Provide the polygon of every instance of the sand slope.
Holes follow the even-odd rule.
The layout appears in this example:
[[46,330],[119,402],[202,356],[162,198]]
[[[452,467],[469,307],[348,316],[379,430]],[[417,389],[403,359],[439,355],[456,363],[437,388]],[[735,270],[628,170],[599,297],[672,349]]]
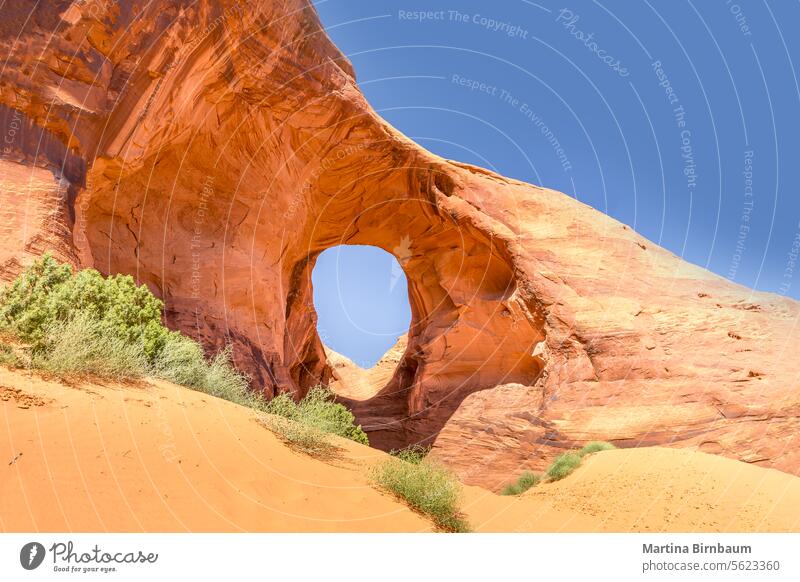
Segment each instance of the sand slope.
[[[253,411],[169,383],[145,381],[134,384],[62,382],[0,367],[0,531],[431,531],[430,523],[397,500],[369,486],[368,468],[385,454],[344,440],[342,458],[332,463],[319,461],[291,451],[259,424]],[[464,509],[477,531],[800,531],[800,479],[780,472],[692,451],[653,448],[599,453],[587,459],[579,470],[560,483],[541,485],[519,498],[502,497],[476,487],[465,487]]]
[[[777,531],[800,531],[800,478],[772,469],[767,469],[722,457],[682,449],[648,448],[607,451],[590,455],[572,475],[560,482],[539,485],[522,496],[515,505],[500,513],[501,505],[483,497],[478,497],[474,509],[469,510],[476,528],[485,531],[734,532]],[[473,487],[467,496],[476,495]]]
[[[370,487],[362,474],[373,450],[353,444],[341,466],[333,466],[293,453],[257,423],[252,411],[194,391],[160,382],[138,386],[63,385],[0,370],[0,387],[16,386],[48,403],[20,409],[16,395],[2,403],[0,450],[2,477],[0,481],[0,530],[152,531],[429,531],[430,523]],[[8,462],[21,452],[22,456],[9,467]]]

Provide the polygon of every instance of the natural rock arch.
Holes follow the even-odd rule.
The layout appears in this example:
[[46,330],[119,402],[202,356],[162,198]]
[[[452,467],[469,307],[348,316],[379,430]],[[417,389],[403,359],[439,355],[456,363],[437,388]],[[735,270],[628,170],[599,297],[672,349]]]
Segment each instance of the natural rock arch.
[[431,154],[392,128],[371,109],[359,91],[349,62],[328,40],[309,1],[243,2],[236,0],[129,0],[121,10],[116,3],[19,2],[7,8],[0,36],[12,48],[0,76],[0,116],[6,126],[24,127],[30,134],[5,144],[0,161],[4,217],[0,275],[13,278],[26,260],[48,249],[78,266],[131,274],[165,299],[168,323],[202,340],[210,351],[233,342],[236,360],[265,392],[302,391],[333,376],[315,330],[309,287],[310,268],[319,252],[342,241],[379,246],[390,252],[406,236],[410,242],[406,270],[412,289],[415,326],[391,402],[374,402],[370,412],[391,421],[375,441],[406,442],[435,437],[435,452],[467,482],[495,486],[525,468],[540,469],[562,450],[596,438],[624,445],[660,444],[694,447],[795,472],[800,471],[800,448],[790,442],[800,432],[800,398],[793,373],[780,356],[799,340],[797,302],[750,291],[684,262],[620,224],[569,197]]
[[[545,339],[543,320],[533,312],[519,290],[511,258],[500,244],[474,227],[455,218],[421,210],[431,205],[421,196],[363,204],[368,208],[350,215],[351,202],[336,203],[336,196],[327,201],[307,239],[307,253],[294,263],[286,314],[287,332],[284,343],[295,356],[289,374],[301,394],[321,378],[330,379],[322,344],[317,335],[311,280],[315,260],[324,249],[338,245],[340,238],[350,244],[375,246],[395,255],[403,266],[407,278],[412,316],[406,350],[391,380],[375,398],[355,410],[369,427],[372,410],[389,406],[398,414],[391,426],[370,437],[384,449],[428,440],[437,433],[464,397],[477,390],[508,383],[534,385],[542,372],[543,360],[532,352]],[[334,222],[325,219],[328,212],[341,219]],[[294,344],[295,337],[303,338],[301,343]]]

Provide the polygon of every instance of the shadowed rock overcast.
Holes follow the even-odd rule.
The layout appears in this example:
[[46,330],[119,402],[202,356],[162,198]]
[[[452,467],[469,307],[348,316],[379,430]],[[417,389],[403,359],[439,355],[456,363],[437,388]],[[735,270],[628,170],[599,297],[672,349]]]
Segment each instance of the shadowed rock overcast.
[[468,483],[496,487],[524,468],[540,469],[562,450],[598,438],[621,446],[662,445],[693,448],[797,474],[800,469],[797,441],[800,407],[796,369],[785,362],[799,338],[797,301],[752,291],[677,258],[619,222],[566,195],[429,153],[380,118],[360,93],[351,64],[328,39],[312,6],[304,0],[251,3],[218,0],[114,3],[18,3],[4,7],[3,39],[12,47],[0,77],[0,100],[6,132],[15,130],[2,158],[3,242],[0,246],[0,274],[8,281],[33,257],[50,248],[61,260],[107,273],[131,273],[166,302],[167,323],[202,341],[209,350],[233,343],[236,362],[267,395],[288,391],[301,395],[318,382],[337,382],[316,328],[311,273],[319,253],[338,244],[373,245],[397,256],[408,279],[411,320],[405,349],[390,374],[378,374],[382,384],[349,398],[373,445],[386,449],[422,442],[434,444],[434,451]]

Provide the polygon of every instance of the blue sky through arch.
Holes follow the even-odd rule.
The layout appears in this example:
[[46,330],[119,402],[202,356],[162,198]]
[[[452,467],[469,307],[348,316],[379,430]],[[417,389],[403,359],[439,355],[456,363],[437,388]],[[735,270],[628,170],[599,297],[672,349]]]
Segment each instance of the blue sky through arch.
[[407,333],[411,318],[406,277],[396,258],[378,247],[358,245],[343,245],[324,250],[318,258],[312,274],[315,307],[318,317],[318,331],[323,343],[352,360],[361,367],[367,368],[377,363],[386,351],[392,347],[400,335]]

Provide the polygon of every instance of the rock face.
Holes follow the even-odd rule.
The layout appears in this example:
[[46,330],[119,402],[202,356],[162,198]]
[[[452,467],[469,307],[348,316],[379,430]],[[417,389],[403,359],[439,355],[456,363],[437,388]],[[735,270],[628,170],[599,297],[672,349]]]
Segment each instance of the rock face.
[[562,450],[595,438],[623,446],[658,444],[693,447],[797,473],[800,469],[800,396],[795,369],[785,362],[799,339],[797,303],[780,297],[754,293],[686,263],[617,222],[560,193],[511,180],[482,169],[439,158],[412,142],[377,116],[359,92],[351,66],[327,38],[309,1],[161,0],[29,2],[1,7],[0,36],[10,52],[0,75],[0,103],[5,135],[2,166],[2,277],[11,278],[28,257],[51,247],[64,260],[107,273],[131,273],[166,301],[167,323],[203,341],[210,350],[232,342],[237,363],[253,374],[255,386],[269,393],[304,390],[335,377],[315,328],[310,274],[319,253],[336,244],[370,244],[396,254],[407,275],[412,315],[407,345],[388,381],[356,407],[374,443],[386,449],[424,441],[468,482],[494,487],[525,468],[539,469]]

